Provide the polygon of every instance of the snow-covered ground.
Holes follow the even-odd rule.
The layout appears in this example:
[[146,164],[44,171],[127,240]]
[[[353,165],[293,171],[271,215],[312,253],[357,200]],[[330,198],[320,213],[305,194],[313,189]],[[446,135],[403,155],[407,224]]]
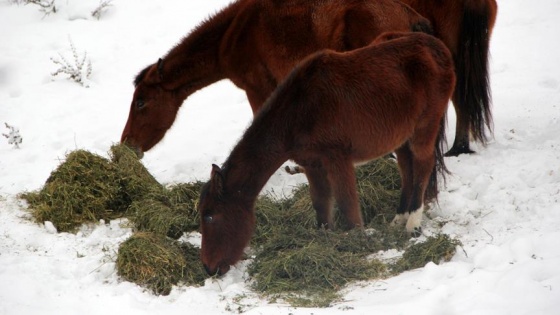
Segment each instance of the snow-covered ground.
[[[30,222],[24,204],[15,197],[19,192],[38,189],[69,151],[80,148],[105,155],[111,145],[118,140],[127,117],[133,88],[132,79],[138,71],[164,54],[198,23],[227,4],[228,0],[185,1],[115,0],[98,21],[89,14],[100,4],[98,0],[57,0],[57,13],[45,16],[33,5],[14,5],[12,0],[0,0],[0,133],[10,133],[4,122],[19,128],[23,141],[18,150],[0,136],[0,314],[226,314],[239,311],[254,314],[560,314],[560,61],[560,23],[557,18],[560,0],[521,1],[517,0],[499,1],[499,14],[491,45],[491,73],[494,101],[495,139],[486,147],[477,147],[478,154],[446,159],[452,173],[438,206],[428,211],[424,224],[426,233],[442,231],[460,239],[464,245],[450,262],[440,265],[431,264],[390,279],[354,285],[345,290],[345,301],[326,309],[296,308],[259,299],[247,288],[242,263],[220,280],[208,280],[203,287],[175,287],[169,296],[155,296],[134,284],[118,279],[114,263],[119,243],[132,235],[116,221],[83,228],[78,234],[56,233],[51,226]],[[244,93],[226,80],[198,92],[186,101],[174,126],[162,143],[146,154],[143,161],[160,182],[169,183],[208,179],[211,163],[221,163],[250,120],[251,112]],[[93,67],[88,89],[60,75],[54,78],[50,75],[59,68],[50,59],[60,59],[59,53],[73,63],[70,38],[81,58],[85,51]],[[268,190],[289,190],[304,179],[279,172],[269,181]],[[451,112],[449,123],[452,131],[455,119]]]

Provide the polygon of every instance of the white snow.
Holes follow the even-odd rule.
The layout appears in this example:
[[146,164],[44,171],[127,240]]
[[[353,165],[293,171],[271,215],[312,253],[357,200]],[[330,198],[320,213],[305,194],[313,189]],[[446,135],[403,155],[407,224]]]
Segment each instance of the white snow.
[[[133,89],[132,80],[138,71],[164,54],[196,25],[227,4],[228,0],[183,1],[114,0],[98,21],[89,14],[100,4],[98,0],[57,0],[57,13],[45,16],[33,5],[15,5],[13,0],[0,0],[0,133],[9,133],[4,123],[18,128],[23,141],[18,149],[0,136],[0,314],[229,314],[241,311],[252,314],[560,314],[560,61],[560,23],[557,17],[560,0],[524,1],[518,0],[499,1],[499,13],[491,45],[491,76],[494,104],[495,137],[487,147],[476,147],[477,154],[446,159],[452,174],[440,198],[440,203],[427,211],[423,223],[424,233],[444,232],[459,238],[464,244],[450,262],[439,265],[431,264],[386,280],[355,284],[345,290],[345,301],[326,309],[295,308],[262,300],[249,290],[242,262],[220,280],[207,280],[203,287],[176,286],[169,296],[156,296],[136,285],[119,279],[115,270],[115,259],[119,244],[131,235],[131,230],[122,226],[119,220],[82,228],[77,234],[57,233],[52,223],[36,224],[29,220],[25,204],[16,198],[18,193],[39,188],[68,152],[79,148],[105,155],[111,145],[118,140],[127,117]],[[143,161],[160,182],[169,183],[208,179],[211,163],[222,163],[252,117],[244,92],[224,80],[189,97],[180,111],[177,121],[162,143],[146,154]],[[69,37],[80,55],[86,52],[93,66],[88,89],[60,75],[51,77],[58,67],[49,59],[60,54],[73,61]],[[288,191],[304,178],[276,172],[266,190]],[[451,110],[449,122],[449,140],[453,138],[454,117]]]

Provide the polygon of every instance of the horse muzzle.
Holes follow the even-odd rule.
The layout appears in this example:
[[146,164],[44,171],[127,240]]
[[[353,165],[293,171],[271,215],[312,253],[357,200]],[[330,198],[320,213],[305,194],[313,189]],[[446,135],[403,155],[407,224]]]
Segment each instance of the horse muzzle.
[[132,144],[126,139],[122,140],[121,139],[121,144],[123,144],[125,145],[133,151],[139,159],[142,159],[144,155],[144,151],[138,146],[136,146]]

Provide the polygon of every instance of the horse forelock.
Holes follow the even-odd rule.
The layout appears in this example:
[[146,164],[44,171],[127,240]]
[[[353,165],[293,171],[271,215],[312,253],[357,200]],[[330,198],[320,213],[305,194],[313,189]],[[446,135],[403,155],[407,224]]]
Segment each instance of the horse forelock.
[[139,72],[134,79],[133,83],[136,88],[141,82],[142,82],[148,71],[152,66],[153,65],[149,65]]

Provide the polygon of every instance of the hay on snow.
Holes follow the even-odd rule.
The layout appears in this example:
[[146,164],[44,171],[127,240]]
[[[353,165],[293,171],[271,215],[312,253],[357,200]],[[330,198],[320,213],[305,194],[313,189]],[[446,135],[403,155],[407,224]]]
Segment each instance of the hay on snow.
[[[400,192],[400,178],[396,163],[389,159],[380,159],[356,169],[357,186],[366,229],[346,231],[318,229],[307,185],[297,187],[290,198],[277,198],[266,195],[259,197],[256,206],[257,226],[251,245],[254,258],[248,269],[255,290],[273,298],[284,298],[297,306],[327,306],[339,297],[337,292],[351,281],[384,277],[422,266],[431,261],[447,260],[454,254],[457,242],[444,235],[410,246],[409,237],[401,228],[392,228],[388,225],[398,204]],[[201,266],[198,249],[187,243],[183,244],[176,241],[184,232],[197,230],[199,220],[196,207],[202,182],[165,187],[158,183],[137,158],[134,152],[125,146],[116,145],[111,147],[110,160],[80,149],[69,153],[64,161],[50,176],[40,191],[22,194],[38,222],[51,221],[59,231],[71,231],[85,222],[96,222],[101,219],[110,219],[126,215],[137,231],[130,239],[120,245],[117,261],[118,274],[125,279],[146,287],[156,294],[168,294],[173,286],[179,283],[200,284],[206,276]],[[391,265],[367,257],[371,254],[392,248],[406,250],[401,259]],[[342,225],[343,219],[338,213],[335,217],[336,226]]]

